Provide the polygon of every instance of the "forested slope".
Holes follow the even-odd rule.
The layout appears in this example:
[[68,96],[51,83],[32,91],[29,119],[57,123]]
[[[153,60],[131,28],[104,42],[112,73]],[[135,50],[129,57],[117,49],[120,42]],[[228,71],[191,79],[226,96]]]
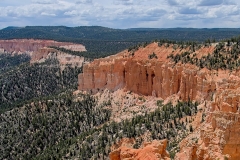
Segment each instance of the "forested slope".
[[26,55],[28,54],[13,55],[4,53],[0,53],[0,74],[2,74],[7,71],[23,63],[31,61],[30,60],[30,56]]
[[[110,122],[111,111],[108,104],[97,105],[95,98],[88,95],[78,95],[77,97],[68,92],[64,92],[55,96],[38,99],[25,104],[23,106],[1,114],[0,117],[0,128],[1,126],[0,136],[2,137],[0,141],[1,145],[0,149],[2,150],[1,159],[85,159],[107,159],[110,152],[110,147],[115,144],[124,137],[135,138],[134,148],[139,148],[143,142],[143,135],[148,135],[146,138],[150,141],[154,139],[162,139],[167,138],[169,141],[168,149],[173,157],[178,149],[177,144],[187,135],[193,130],[191,126],[187,125],[193,120],[189,116],[194,116],[197,111],[197,103],[187,102],[180,102],[174,106],[170,103],[163,106],[159,100],[159,107],[154,112],[136,116],[131,119],[123,121],[119,123],[115,122]],[[180,119],[185,117],[184,122]]]
[[55,59],[49,59],[42,63],[31,64],[28,62],[24,63],[19,66],[17,66],[6,72],[0,75],[0,108],[1,112],[9,109],[14,107],[20,103],[24,101],[29,100],[33,98],[52,95],[57,93],[63,90],[74,88],[76,89],[77,85],[77,75],[82,72],[82,67],[70,67],[66,66],[62,71],[59,62]]

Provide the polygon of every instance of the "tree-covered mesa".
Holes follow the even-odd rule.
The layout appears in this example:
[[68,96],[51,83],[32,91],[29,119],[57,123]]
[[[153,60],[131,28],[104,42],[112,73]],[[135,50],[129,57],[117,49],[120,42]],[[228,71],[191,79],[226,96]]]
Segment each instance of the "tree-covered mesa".
[[235,36],[240,34],[240,28],[215,28],[211,29],[169,28],[162,29],[160,28],[145,28],[123,29],[115,29],[97,26],[84,26],[76,27],[54,26],[27,26],[22,28],[16,27],[17,28],[10,27],[0,30],[0,39],[25,39],[23,38],[32,39],[48,39],[65,42],[70,42],[83,44],[87,50],[86,55],[88,54],[95,58],[99,58],[111,55],[119,52],[125,49],[138,44],[146,42],[150,42],[156,39],[168,39],[172,41],[194,41],[203,42],[207,39],[214,39],[217,41]]
[[202,42],[208,39],[216,39],[216,41],[223,39],[230,38],[240,34],[240,28],[216,28],[210,29],[178,28],[144,28],[122,29],[116,29],[98,26],[81,26],[77,27],[55,26],[27,26],[20,28],[7,28],[0,30],[0,39],[12,39],[16,38],[18,39],[22,38],[45,39],[51,39],[59,41],[70,41],[74,42],[81,41],[104,41],[115,42],[113,41],[124,42],[131,42],[135,41],[140,42],[151,41],[155,39],[166,39],[178,41],[184,40],[189,41],[197,41]]
[[66,66],[62,69],[57,59],[48,59],[43,63],[39,63],[31,64],[28,62],[12,68],[8,71],[3,74],[0,74],[0,113],[20,105],[23,101],[29,100],[33,98],[52,95],[60,92],[63,90],[74,88],[76,89],[78,80],[77,78],[78,74],[82,72],[82,67],[74,67]]

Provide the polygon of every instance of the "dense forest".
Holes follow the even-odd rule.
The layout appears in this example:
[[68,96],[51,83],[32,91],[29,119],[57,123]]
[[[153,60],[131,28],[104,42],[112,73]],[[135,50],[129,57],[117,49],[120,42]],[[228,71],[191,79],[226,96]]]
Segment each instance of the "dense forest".
[[7,71],[23,63],[31,61],[30,60],[30,56],[26,55],[28,54],[13,55],[4,53],[0,53],[0,74],[2,74]]
[[70,93],[65,92],[55,96],[43,98],[33,101],[29,104],[25,104],[23,107],[14,109],[10,112],[6,112],[0,116],[1,138],[0,142],[1,146],[1,152],[0,159],[31,159],[43,151],[57,144],[61,144],[63,141],[89,131],[95,126],[97,126],[109,120],[110,115],[108,111],[103,109],[96,108],[94,99],[87,95],[82,95],[83,100],[79,100],[74,102]]
[[26,26],[28,27],[16,28],[7,28],[0,30],[0,39],[26,38],[43,39],[68,40],[68,41],[72,39],[72,41],[77,40],[82,40],[113,41],[135,41],[140,42],[151,41],[155,39],[164,39],[175,40],[179,41],[183,40],[190,41],[188,40],[197,41],[203,41],[207,39],[215,39],[217,40],[229,38],[240,34],[240,28],[215,28],[211,29],[179,28],[162,28],[158,29],[158,28],[153,29],[149,28],[121,29],[115,29],[97,26],[84,26],[76,27],[54,26]]
[[64,90],[73,88],[76,89],[78,80],[77,75],[82,72],[82,67],[69,67],[67,66],[62,70],[57,59],[48,59],[43,63],[39,63],[31,64],[28,62],[22,64],[18,66],[13,67],[16,63],[12,63],[12,69],[8,71],[3,74],[0,74],[0,112],[13,108],[20,105],[24,101],[29,100],[33,98],[44,96],[52,95]]

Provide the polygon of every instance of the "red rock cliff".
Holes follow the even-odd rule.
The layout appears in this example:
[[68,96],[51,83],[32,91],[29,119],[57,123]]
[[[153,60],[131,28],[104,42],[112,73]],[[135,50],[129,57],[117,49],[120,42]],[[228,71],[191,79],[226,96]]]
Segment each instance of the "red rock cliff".
[[[84,66],[83,73],[79,75],[79,90],[86,90],[95,92],[107,88],[114,91],[121,88],[145,95],[151,95],[166,98],[174,94],[179,96],[181,100],[197,100],[201,102],[206,102],[205,108],[206,120],[199,126],[195,129],[193,133],[183,140],[180,145],[180,151],[175,158],[177,160],[202,160],[229,159],[236,160],[240,159],[240,105],[240,84],[239,71],[232,72],[219,70],[217,71],[210,71],[206,69],[200,69],[195,66],[187,64],[177,64],[175,65],[167,60],[167,55],[180,51],[164,46],[159,47],[154,43],[140,49],[133,54],[126,51],[110,57],[96,60]],[[207,53],[212,53],[214,47],[206,47],[197,51],[199,56],[204,55]],[[148,59],[148,55],[154,52],[157,56],[157,59]],[[116,155],[120,155],[126,151],[121,149],[114,152]],[[130,150],[128,153],[132,153]]]
[[[84,66],[83,73],[79,75],[79,90],[90,90],[94,92],[107,88],[114,91],[121,88],[145,95],[151,95],[159,97],[166,98],[174,94],[179,94],[180,99],[187,100],[188,98],[193,99],[208,98],[211,92],[215,90],[216,87],[210,72],[206,69],[200,70],[196,67],[191,65],[177,64],[175,67],[173,63],[169,62],[166,58],[173,50],[170,46],[167,50],[165,46],[159,47],[154,43],[146,47],[139,50],[132,56],[126,51],[122,52],[117,55],[102,59],[98,59],[89,64]],[[154,53],[158,54],[158,59],[148,59],[148,53]]]
[[85,46],[81,45],[82,44],[77,44],[65,42],[58,42],[51,40],[43,40],[23,39],[15,39],[11,40],[0,40],[0,52],[17,53],[23,53],[25,52],[31,56],[31,63],[38,62],[39,60],[43,60],[49,57],[53,56],[59,60],[61,64],[73,64],[76,66],[82,66],[82,64],[85,58],[81,57],[75,56],[64,53],[52,48],[48,48],[48,46],[55,46],[65,48],[74,51],[86,51]]

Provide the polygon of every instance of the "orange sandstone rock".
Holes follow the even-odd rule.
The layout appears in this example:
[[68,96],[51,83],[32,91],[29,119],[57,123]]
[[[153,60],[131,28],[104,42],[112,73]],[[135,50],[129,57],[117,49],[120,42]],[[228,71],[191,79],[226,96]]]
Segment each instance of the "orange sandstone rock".
[[122,146],[115,150],[111,152],[109,156],[110,158],[110,160],[125,160],[129,159],[146,160],[162,160],[160,159],[166,160],[170,160],[168,152],[166,151],[167,141],[168,140],[163,140],[159,141],[155,140],[150,143],[145,143],[143,147],[139,149],[135,149],[124,146]]
[[106,88],[110,90],[114,91],[120,88],[124,88],[133,92],[145,95],[155,96],[160,97],[165,99],[171,95],[175,94],[179,95],[180,99],[186,100],[191,99],[198,99],[210,97],[209,93],[214,91],[216,86],[212,78],[207,76],[210,71],[206,70],[200,70],[196,67],[191,65],[177,64],[175,67],[171,62],[164,63],[161,61],[140,60],[140,61],[129,58],[122,58],[118,59],[110,58],[106,58],[104,59],[99,59],[95,60],[91,63],[84,66],[83,69],[83,73],[79,75],[79,90],[86,90],[96,92],[99,90],[103,90]]
[[189,159],[187,160],[200,159],[212,160],[219,159],[225,159],[236,160],[240,159],[240,114],[239,110],[240,92],[239,77],[235,76],[231,76],[223,80],[217,84],[217,90],[211,106],[210,107],[210,112],[207,117],[206,121],[197,128],[194,132],[181,142],[180,147],[180,153],[177,154],[175,158],[176,160]]
[[[84,66],[83,73],[79,75],[79,84],[78,89],[96,92],[106,88],[113,91],[122,88],[140,94],[160,97],[164,99],[176,94],[181,100],[196,100],[202,102],[207,101],[205,108],[207,116],[205,122],[195,129],[193,133],[184,139],[180,144],[180,151],[175,158],[177,160],[193,160],[197,159],[202,160],[229,159],[236,160],[240,159],[240,105],[240,84],[239,71],[233,71],[230,76],[228,71],[210,71],[206,69],[200,69],[195,66],[187,64],[177,64],[175,65],[167,60],[167,55],[181,52],[178,50],[174,50],[170,47],[168,48],[164,46],[158,47],[156,43],[153,43],[144,48],[141,48],[133,54],[124,51],[116,55],[101,59],[96,60]],[[151,153],[151,158],[155,158],[152,151],[147,146],[138,150],[132,149],[123,146],[113,151],[110,155],[110,159],[137,159],[143,157],[143,159],[148,159],[147,153]],[[214,47],[208,47],[197,51],[198,56],[207,54],[200,52],[209,51],[213,51]],[[148,55],[154,53],[159,57],[156,59],[148,59]]]
[[49,48],[46,47],[42,48],[37,51],[32,53],[31,56],[31,63],[42,61],[47,60],[45,59],[51,58],[58,59],[60,65],[69,65],[78,66],[82,66],[82,65],[84,61],[84,57],[81,57],[64,53],[52,48]]
[[[60,52],[56,50],[51,48],[47,48],[50,46],[55,46],[64,48],[69,49],[75,51],[86,51],[85,46],[81,45],[82,44],[77,44],[66,42],[59,42],[51,40],[44,40],[24,39],[14,39],[12,40],[0,40],[0,51],[4,52],[17,53],[17,54],[26,53],[30,55],[31,57],[31,62],[35,62],[39,60],[44,59],[49,56],[52,56],[53,52],[54,53]],[[63,59],[61,58],[61,59],[63,63],[71,61],[75,61],[72,63],[82,63],[83,59],[79,59],[75,56],[66,56],[66,53],[64,56],[65,58]],[[75,57],[76,59],[72,58]],[[62,57],[63,53],[61,56],[62,58]]]

